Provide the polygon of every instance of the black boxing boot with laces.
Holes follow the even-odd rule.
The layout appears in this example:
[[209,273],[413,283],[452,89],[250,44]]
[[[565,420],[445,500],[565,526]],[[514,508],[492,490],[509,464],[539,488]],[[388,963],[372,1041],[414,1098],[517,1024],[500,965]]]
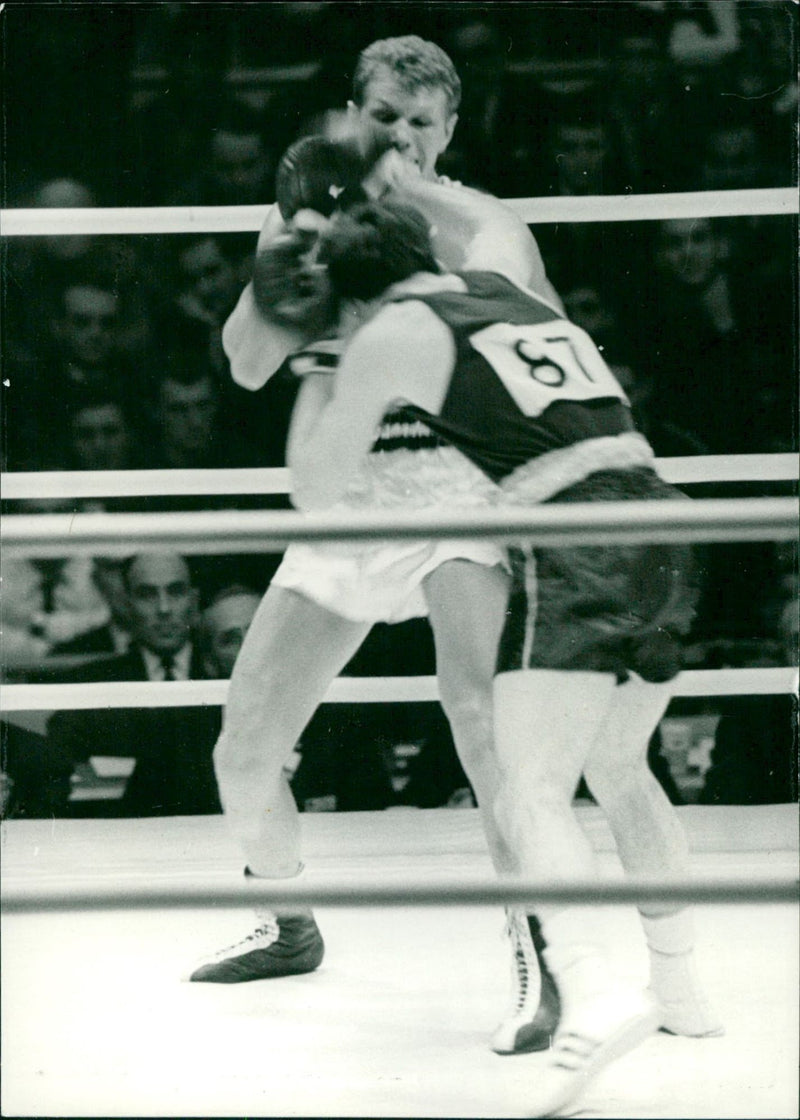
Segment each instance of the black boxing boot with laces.
[[[216,953],[193,970],[188,979],[194,982],[221,983],[236,983],[310,973],[318,968],[324,956],[324,942],[311,910],[306,908],[269,910],[260,908],[255,910],[258,924],[255,929],[241,941]],[[246,871],[246,876],[256,878]]]

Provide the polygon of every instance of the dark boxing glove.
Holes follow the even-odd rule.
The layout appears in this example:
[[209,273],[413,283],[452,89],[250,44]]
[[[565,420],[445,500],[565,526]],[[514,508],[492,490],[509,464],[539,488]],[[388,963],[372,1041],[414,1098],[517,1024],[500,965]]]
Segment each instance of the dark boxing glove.
[[360,183],[366,172],[364,162],[353,144],[343,141],[332,141],[320,136],[310,136],[293,143],[282,157],[276,173],[276,199],[283,220],[288,223],[301,209],[310,209],[329,217],[345,201],[361,200]]
[[325,268],[308,262],[308,254],[311,247],[308,236],[300,231],[290,231],[258,252],[254,261],[252,280],[254,302],[259,312],[266,320],[287,326],[316,331],[324,329],[333,320],[335,302]]

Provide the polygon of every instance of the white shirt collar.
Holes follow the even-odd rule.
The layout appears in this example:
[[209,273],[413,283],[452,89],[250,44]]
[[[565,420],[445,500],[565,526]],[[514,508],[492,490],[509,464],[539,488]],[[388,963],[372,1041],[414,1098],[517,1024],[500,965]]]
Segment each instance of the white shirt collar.
[[[187,643],[174,655],[173,664],[173,675],[176,680],[190,680],[190,669],[192,648],[191,643]],[[149,681],[163,681],[165,671],[160,656],[148,649],[141,647],[141,651],[145,664]]]
[[109,630],[114,647],[115,654],[123,654],[127,652],[130,647],[131,641],[131,637],[130,632],[118,626],[113,621],[109,623]]

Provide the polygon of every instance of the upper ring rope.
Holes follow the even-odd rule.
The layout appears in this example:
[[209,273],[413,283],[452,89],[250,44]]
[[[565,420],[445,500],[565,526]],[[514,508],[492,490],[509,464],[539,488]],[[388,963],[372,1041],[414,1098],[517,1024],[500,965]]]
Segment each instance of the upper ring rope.
[[[610,222],[686,218],[797,214],[800,209],[800,202],[796,187],[627,195],[563,196],[508,199],[505,203],[529,224]],[[270,205],[227,207],[113,207],[97,209],[5,209],[0,212],[0,234],[7,237],[88,234],[154,234],[259,232],[270,209]]]
[[[5,499],[53,498],[66,499],[113,497],[245,495],[287,494],[291,491],[288,468],[223,468],[219,469],[177,469],[112,471],[14,472],[0,475],[0,490]],[[797,456],[791,453],[771,454],[711,455],[657,459],[655,465],[661,479],[674,484],[753,481],[794,481],[798,479],[799,467]]]

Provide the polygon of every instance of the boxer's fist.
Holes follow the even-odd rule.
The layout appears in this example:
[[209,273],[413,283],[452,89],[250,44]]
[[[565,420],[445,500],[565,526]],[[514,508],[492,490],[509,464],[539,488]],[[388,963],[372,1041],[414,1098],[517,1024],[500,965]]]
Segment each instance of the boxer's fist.
[[317,236],[300,230],[291,230],[257,253],[254,263],[252,281],[254,302],[259,312],[266,320],[322,333],[333,320],[335,312],[335,301],[325,267],[314,262],[312,252]]
[[344,141],[331,141],[319,136],[310,136],[293,143],[281,159],[276,175],[276,200],[284,221],[289,222],[298,211],[307,209],[329,216],[337,206],[340,196],[357,190],[365,171],[364,164],[354,145]]
[[362,180],[362,186],[365,193],[370,199],[376,200],[393,191],[401,191],[406,186],[422,176],[418,166],[405,159],[397,149],[389,148],[377,158]]

